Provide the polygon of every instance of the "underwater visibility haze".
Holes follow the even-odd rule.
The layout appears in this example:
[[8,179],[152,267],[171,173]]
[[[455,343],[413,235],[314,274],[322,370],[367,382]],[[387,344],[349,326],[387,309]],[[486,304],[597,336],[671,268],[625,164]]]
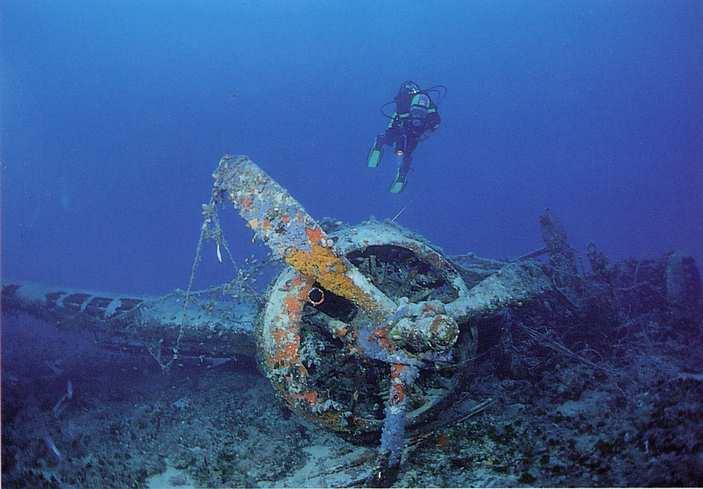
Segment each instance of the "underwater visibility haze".
[[[703,485],[703,376],[700,263],[703,258],[703,6],[699,1],[267,1],[5,1],[0,4],[0,159],[2,167],[2,480],[10,487],[553,486]],[[404,187],[390,187],[402,162],[394,139],[375,160],[372,151],[396,110],[397,135],[410,135],[420,96],[428,95],[434,123],[423,126]],[[395,96],[407,80],[418,84],[407,120]]]

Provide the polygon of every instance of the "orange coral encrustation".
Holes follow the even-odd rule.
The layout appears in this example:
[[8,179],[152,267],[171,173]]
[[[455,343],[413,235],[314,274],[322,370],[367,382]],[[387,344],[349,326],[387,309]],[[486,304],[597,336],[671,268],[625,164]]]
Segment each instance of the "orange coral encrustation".
[[322,287],[350,300],[366,311],[371,312],[377,311],[379,307],[375,300],[355,284],[351,277],[347,276],[348,268],[345,262],[341,257],[337,256],[332,248],[323,245],[326,239],[324,232],[319,227],[305,229],[310,243],[310,250],[292,249],[288,251],[284,258],[286,262],[300,273],[307,276],[315,278]]

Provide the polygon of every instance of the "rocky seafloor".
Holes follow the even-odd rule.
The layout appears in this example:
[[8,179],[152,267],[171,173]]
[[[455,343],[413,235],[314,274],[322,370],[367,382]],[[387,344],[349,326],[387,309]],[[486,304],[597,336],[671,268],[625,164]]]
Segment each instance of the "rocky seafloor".
[[[93,488],[332,486],[360,484],[373,465],[373,447],[357,446],[301,421],[276,399],[272,388],[250,360],[211,365],[192,360],[163,373],[150,356],[125,355],[98,349],[89,339],[57,331],[53,326],[25,316],[4,316],[2,328],[2,482],[4,487]],[[471,401],[494,400],[488,409],[465,420],[439,428],[405,451],[396,486],[698,486],[703,484],[703,345],[700,321],[682,321],[669,314],[647,314],[609,331],[594,323],[588,336],[581,335],[578,354],[525,334],[534,330],[513,326],[509,348],[486,347],[463,396]]]

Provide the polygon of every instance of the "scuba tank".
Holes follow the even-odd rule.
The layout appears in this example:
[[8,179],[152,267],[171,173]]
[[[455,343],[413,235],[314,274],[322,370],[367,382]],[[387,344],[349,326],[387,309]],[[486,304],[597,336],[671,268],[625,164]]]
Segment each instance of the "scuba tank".
[[396,104],[396,113],[406,113],[409,111],[413,97],[421,91],[420,87],[415,83],[411,81],[405,81],[400,87],[394,101]]
[[411,101],[410,110],[410,123],[415,129],[422,130],[424,127],[427,116],[430,110],[431,102],[430,97],[422,92],[415,95]]

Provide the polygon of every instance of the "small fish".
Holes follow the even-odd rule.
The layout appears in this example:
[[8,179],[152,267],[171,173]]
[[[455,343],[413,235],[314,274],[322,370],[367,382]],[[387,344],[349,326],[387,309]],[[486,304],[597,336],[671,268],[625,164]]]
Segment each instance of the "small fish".
[[216,253],[219,263],[223,263],[223,262],[220,245],[218,241],[216,244]]

